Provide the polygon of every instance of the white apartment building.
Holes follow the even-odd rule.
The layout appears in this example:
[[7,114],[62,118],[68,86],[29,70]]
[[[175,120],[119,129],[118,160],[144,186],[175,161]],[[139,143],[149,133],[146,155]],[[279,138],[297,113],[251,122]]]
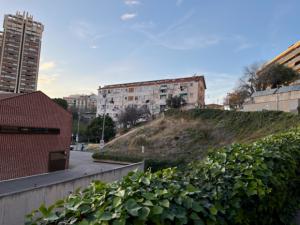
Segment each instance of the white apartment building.
[[195,76],[180,78],[149,81],[109,85],[102,87],[100,86],[98,90],[97,115],[102,115],[105,113],[112,117],[114,121],[117,120],[118,116],[127,106],[132,105],[138,107],[147,106],[153,116],[166,109],[166,99],[175,96],[181,96],[186,100],[186,104],[185,108],[189,109],[197,107],[204,107],[205,103],[205,92],[206,86],[204,76]]

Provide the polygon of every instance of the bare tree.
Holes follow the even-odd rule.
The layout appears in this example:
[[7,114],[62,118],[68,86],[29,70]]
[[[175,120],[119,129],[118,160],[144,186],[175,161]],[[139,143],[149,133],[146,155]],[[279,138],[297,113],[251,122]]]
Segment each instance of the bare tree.
[[180,108],[186,104],[186,103],[185,99],[181,96],[173,96],[175,97],[171,97],[166,100],[166,105],[170,108]]
[[140,119],[147,120],[150,118],[151,114],[147,106],[146,105],[139,108],[133,105],[129,106],[127,106],[123,112],[118,116],[118,122],[124,127],[131,126],[129,127],[135,126]]

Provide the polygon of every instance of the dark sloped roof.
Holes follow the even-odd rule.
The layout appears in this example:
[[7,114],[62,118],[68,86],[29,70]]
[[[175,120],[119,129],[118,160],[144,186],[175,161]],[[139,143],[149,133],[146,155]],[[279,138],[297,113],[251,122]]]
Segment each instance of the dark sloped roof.
[[72,114],[51,100],[48,96],[38,90],[37,92],[35,92],[24,94],[1,94],[2,98],[0,101],[0,125],[14,126],[15,125],[27,127],[41,127],[54,128],[59,127],[60,123],[60,118],[63,118],[67,120],[72,120]]

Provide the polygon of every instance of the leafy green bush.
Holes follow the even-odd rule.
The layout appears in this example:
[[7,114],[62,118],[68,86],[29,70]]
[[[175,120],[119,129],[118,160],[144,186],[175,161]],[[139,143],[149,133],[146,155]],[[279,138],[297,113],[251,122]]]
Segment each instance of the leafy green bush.
[[277,225],[292,224],[292,219],[299,205],[300,179],[299,173],[300,159],[300,130],[292,130],[285,133],[269,137],[249,145],[243,145],[237,144],[211,152],[205,160],[193,163],[184,171],[180,171],[174,168],[167,169],[153,173],[148,171],[144,173],[138,172],[132,172],[120,181],[109,184],[104,184],[100,182],[94,182],[85,190],[76,192],[65,199],[48,208],[41,206],[39,210],[28,216],[28,225],[39,224],[110,224],[114,225],[145,224],[179,224],[234,225]]

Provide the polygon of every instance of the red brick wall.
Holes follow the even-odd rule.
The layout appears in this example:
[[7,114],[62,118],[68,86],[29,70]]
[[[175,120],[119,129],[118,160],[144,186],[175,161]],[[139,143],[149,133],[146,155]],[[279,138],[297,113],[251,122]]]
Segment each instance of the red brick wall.
[[[72,118],[71,114],[63,109],[55,103],[48,97],[41,92],[35,92],[33,93],[0,100],[0,125],[45,128],[59,128],[61,133],[57,135],[53,134],[0,134],[0,180],[10,179],[18,177],[27,176],[48,172],[48,162],[49,152],[58,151],[65,151],[68,158],[69,154],[69,150],[71,135],[71,128]],[[65,167],[68,168],[68,160]]]

